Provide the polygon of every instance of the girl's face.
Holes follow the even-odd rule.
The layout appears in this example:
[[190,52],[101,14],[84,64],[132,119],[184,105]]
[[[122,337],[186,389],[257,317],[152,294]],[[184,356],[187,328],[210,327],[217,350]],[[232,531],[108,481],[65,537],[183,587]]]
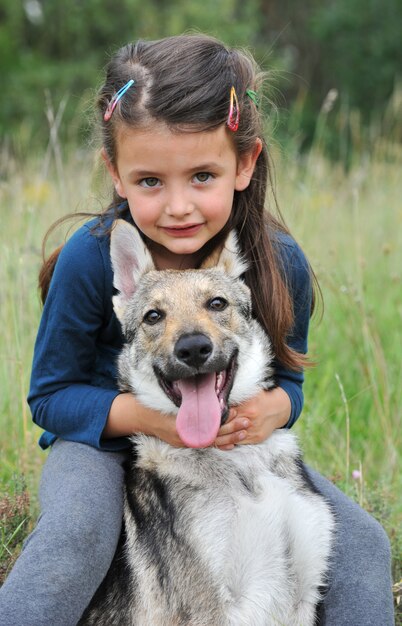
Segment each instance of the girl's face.
[[142,130],[120,129],[117,140],[117,159],[115,167],[104,157],[118,194],[127,200],[135,225],[153,242],[152,253],[158,269],[194,267],[197,252],[224,227],[231,214],[234,192],[244,190],[249,184],[261,147],[261,141],[257,141],[253,152],[238,158],[225,125],[213,131],[193,133],[172,133],[164,124],[156,124],[152,129]]

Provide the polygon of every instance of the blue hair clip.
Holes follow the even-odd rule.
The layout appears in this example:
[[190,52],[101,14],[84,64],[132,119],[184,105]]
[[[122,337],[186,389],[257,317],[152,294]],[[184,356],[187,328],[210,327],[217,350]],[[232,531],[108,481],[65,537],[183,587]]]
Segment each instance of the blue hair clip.
[[105,122],[109,121],[118,102],[121,98],[127,91],[135,82],[133,79],[130,79],[120,90],[116,92],[110,101],[108,105],[104,114],[104,120]]

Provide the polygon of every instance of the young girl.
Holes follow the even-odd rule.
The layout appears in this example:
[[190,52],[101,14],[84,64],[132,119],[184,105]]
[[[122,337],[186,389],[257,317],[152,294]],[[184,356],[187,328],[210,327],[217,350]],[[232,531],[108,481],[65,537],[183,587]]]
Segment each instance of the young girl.
[[[252,292],[255,315],[271,337],[276,354],[276,388],[232,409],[227,423],[220,428],[215,444],[229,454],[234,446],[261,442],[277,428],[291,427],[300,414],[303,402],[302,388],[312,292],[309,267],[302,252],[283,225],[264,209],[269,170],[267,148],[263,139],[261,113],[258,104],[259,79],[253,61],[241,51],[230,50],[216,40],[198,34],[127,45],[111,59],[97,105],[103,134],[102,155],[115,187],[113,202],[99,217],[80,228],[41,271],[41,287],[46,300],[35,349],[29,400],[35,422],[45,430],[39,445],[51,449],[43,471],[40,494],[42,515],[0,593],[0,624],[4,626],[75,625],[107,571],[119,537],[122,516],[123,462],[127,455],[128,435],[140,432],[158,437],[175,446],[183,446],[175,430],[174,418],[143,407],[132,395],[117,391],[115,360],[123,342],[120,328],[112,309],[113,279],[109,255],[110,227],[117,216],[135,224],[149,247],[158,268],[196,268],[209,253],[221,244],[230,228],[235,228],[250,268],[244,277]],[[326,480],[311,470],[311,480],[333,505],[338,520],[331,574],[324,603],[325,624],[336,626],[387,626],[393,623],[389,547],[383,528]]]

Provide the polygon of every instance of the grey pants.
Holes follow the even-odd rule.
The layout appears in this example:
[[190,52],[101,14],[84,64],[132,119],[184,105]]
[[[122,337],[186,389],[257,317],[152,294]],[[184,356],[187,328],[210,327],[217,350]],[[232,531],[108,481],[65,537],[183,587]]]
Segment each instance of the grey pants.
[[[36,528],[28,538],[21,554],[0,592],[0,626],[72,626],[76,624],[107,571],[114,554],[121,528],[122,512],[123,473],[122,464],[126,454],[103,452],[85,445],[58,440],[53,446],[43,470],[40,492],[41,514]],[[337,534],[330,585],[324,605],[327,626],[394,626],[391,586],[389,542],[381,526],[365,512],[319,474],[310,470],[312,481],[334,506],[338,519]]]

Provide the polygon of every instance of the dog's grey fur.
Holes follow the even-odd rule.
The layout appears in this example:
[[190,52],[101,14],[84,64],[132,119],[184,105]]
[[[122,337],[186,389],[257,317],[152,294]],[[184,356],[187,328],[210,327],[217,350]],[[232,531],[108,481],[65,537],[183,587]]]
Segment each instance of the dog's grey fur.
[[[141,435],[133,437],[134,451],[127,474],[124,518],[125,532],[110,571],[80,623],[99,626],[306,626],[314,624],[321,588],[325,585],[334,523],[329,506],[307,480],[295,436],[286,430],[279,430],[260,445],[239,445],[229,452],[210,447],[201,449],[175,448],[158,439]],[[170,381],[226,368],[235,353],[237,364],[228,404],[237,404],[252,396],[260,389],[272,386],[271,352],[269,341],[259,324],[252,318],[250,292],[240,278],[245,268],[238,253],[235,237],[231,235],[219,256],[208,260],[200,270],[155,272],[151,257],[136,230],[125,222],[118,221],[112,234],[111,252],[116,286],[120,293],[113,302],[127,340],[119,361],[119,370],[122,389],[136,394],[144,404],[169,414],[176,414],[178,410],[158,377],[161,372]],[[183,362],[176,347],[181,337],[209,337],[212,350],[201,363]],[[146,314],[151,310],[164,313],[158,318],[154,313],[150,324]],[[222,416],[227,408],[222,401]]]

